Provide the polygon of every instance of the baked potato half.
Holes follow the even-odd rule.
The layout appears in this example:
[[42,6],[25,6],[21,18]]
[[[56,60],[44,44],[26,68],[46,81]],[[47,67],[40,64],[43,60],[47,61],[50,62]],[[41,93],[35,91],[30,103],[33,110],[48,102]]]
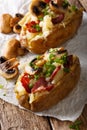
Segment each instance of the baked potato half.
[[43,55],[37,57],[30,62],[30,65],[28,62],[27,65],[25,67],[25,72],[19,76],[18,80],[16,84],[15,89],[16,96],[18,100],[20,105],[32,111],[38,112],[41,111],[48,109],[55,105],[67,96],[76,86],[80,77],[80,64],[79,59],[77,56],[73,55],[69,55],[66,49],[62,48],[54,48],[56,49],[51,49]]
[[29,11],[25,16],[19,23],[19,24],[22,28],[21,34],[20,35],[21,45],[27,49],[28,50],[34,53],[39,54],[43,53],[50,48],[54,48],[59,46],[63,43],[64,43],[68,40],[72,38],[76,33],[82,21],[82,17],[83,13],[82,14],[82,9],[78,9],[76,6],[70,6],[68,2],[64,0],[58,3],[53,3],[55,2],[51,0],[47,3],[46,4],[46,0],[33,0],[30,5],[29,7]]

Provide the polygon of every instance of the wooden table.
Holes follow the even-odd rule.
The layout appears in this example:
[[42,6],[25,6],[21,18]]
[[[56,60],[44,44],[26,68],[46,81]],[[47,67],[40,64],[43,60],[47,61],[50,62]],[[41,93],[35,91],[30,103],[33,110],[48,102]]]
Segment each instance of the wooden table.
[[[41,117],[34,114],[26,110],[23,110],[11,104],[7,103],[1,99],[0,100],[0,130],[70,130],[69,125],[73,123],[69,121],[61,121],[54,118],[45,117]],[[79,116],[79,120],[83,121],[82,122],[82,125],[80,126],[81,130],[87,130],[87,105],[86,105],[80,117]]]
[[[66,121],[61,121],[53,118],[45,117],[40,117],[26,110],[22,110],[15,106],[11,104],[7,103],[1,99],[0,100],[0,130],[70,130],[69,125],[73,123],[72,122]],[[79,116],[79,120],[81,120],[83,122],[81,126],[80,127],[81,130],[87,130],[87,105],[86,105],[80,117]],[[86,11],[87,11],[87,0],[79,0],[80,4],[82,4]],[[74,3],[75,1],[75,4],[77,0],[68,0],[70,1]]]

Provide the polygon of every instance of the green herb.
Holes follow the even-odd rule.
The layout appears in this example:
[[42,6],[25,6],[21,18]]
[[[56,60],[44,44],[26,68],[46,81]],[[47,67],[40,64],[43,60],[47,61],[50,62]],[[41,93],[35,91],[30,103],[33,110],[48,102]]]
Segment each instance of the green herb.
[[6,96],[5,92],[3,95],[4,96]]
[[48,15],[49,14],[47,10],[43,10],[44,15]]
[[0,84],[0,89],[3,89],[4,86]]
[[49,60],[48,63],[47,61],[43,68],[43,72],[46,77],[49,77],[52,73],[56,67],[57,66],[53,65]]
[[67,8],[69,6],[69,2],[66,0],[64,0],[63,5],[62,4],[63,8]]
[[66,73],[70,72],[70,69],[69,68],[63,68],[64,72],[68,72]]
[[36,23],[35,27],[37,31],[41,31],[41,28],[38,23],[37,25]]
[[39,75],[34,75],[34,79],[37,80],[39,79]]
[[74,5],[72,5],[72,9],[75,11],[77,11],[78,10],[76,6]]
[[82,121],[78,120],[76,121],[68,127],[71,129],[78,130],[80,130],[80,126],[82,123]]
[[39,54],[37,57],[37,59],[38,61],[41,57]]
[[39,17],[38,20],[43,21],[43,17]]
[[54,60],[57,64],[58,63],[62,64],[67,63],[67,54],[65,54],[59,58],[57,58]]
[[48,51],[51,53],[52,52],[56,52],[57,50],[57,48],[52,48]]
[[31,82],[29,85],[30,90],[33,86],[33,84]]
[[38,69],[38,65],[37,67],[33,62],[30,62],[29,65],[30,66],[34,69],[36,69],[34,70]]
[[46,5],[46,8],[42,10],[42,12],[44,15],[48,15],[49,14],[48,9],[49,9],[49,5]]
[[50,61],[51,60],[54,59],[55,56],[52,52],[49,56]]
[[30,61],[29,66],[33,67],[34,64],[31,62]]

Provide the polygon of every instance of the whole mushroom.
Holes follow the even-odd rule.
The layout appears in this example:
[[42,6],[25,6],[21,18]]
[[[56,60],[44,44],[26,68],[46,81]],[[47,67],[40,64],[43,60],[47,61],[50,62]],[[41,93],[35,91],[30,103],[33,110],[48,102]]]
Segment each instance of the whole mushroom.
[[3,33],[7,34],[12,32],[12,27],[10,25],[10,21],[12,18],[13,17],[9,14],[4,14],[0,16],[0,32]]
[[4,49],[4,54],[3,55],[8,59],[12,58],[16,58],[17,56],[21,56],[25,54],[25,49],[23,48],[21,48],[20,42],[14,38],[10,39],[9,42],[8,40]]

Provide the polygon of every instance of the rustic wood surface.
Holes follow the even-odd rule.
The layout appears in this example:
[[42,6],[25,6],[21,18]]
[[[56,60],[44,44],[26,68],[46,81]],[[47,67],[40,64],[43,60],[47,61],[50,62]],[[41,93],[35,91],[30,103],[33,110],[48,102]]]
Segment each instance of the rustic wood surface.
[[[1,99],[0,100],[0,130],[70,130],[69,125],[73,123],[69,121],[61,121],[54,118],[42,117],[36,115],[26,110],[23,110],[11,104],[7,103]],[[83,111],[83,112],[79,118],[79,120],[83,121],[82,122],[82,125],[80,127],[81,129],[79,130],[87,130],[87,105],[86,105]]]

